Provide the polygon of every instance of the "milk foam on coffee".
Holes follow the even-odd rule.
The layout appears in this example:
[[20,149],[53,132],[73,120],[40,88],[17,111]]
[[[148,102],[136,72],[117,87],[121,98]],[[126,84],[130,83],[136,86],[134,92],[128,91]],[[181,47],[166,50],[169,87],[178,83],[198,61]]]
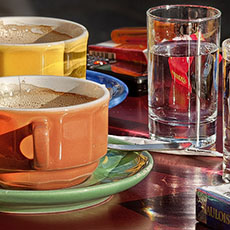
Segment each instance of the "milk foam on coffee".
[[10,24],[4,25],[1,21],[0,24],[0,43],[5,44],[27,44],[40,43],[44,43],[62,41],[69,39],[73,38],[67,34],[55,31],[53,27],[52,26],[42,25],[20,25]]
[[9,91],[2,91],[0,97],[0,107],[15,108],[24,109],[22,108],[28,109],[51,108],[70,106],[76,105],[89,102],[95,100],[96,98],[69,92],[59,92],[46,88],[42,88],[31,85],[24,84],[21,90]]

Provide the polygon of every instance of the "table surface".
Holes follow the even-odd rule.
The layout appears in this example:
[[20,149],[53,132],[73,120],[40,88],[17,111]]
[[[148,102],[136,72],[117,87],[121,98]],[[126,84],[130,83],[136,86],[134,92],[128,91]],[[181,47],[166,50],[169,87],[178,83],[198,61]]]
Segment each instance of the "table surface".
[[[195,221],[195,192],[197,187],[204,185],[211,185],[221,182],[221,158],[209,157],[204,157],[178,156],[161,153],[152,153],[155,162],[152,170],[148,176],[141,182],[135,186],[123,192],[116,194],[106,203],[93,207],[81,210],[52,214],[38,214],[22,215],[8,214],[0,213],[0,228],[8,229],[27,230],[27,229],[40,230],[53,229],[57,230],[66,229],[70,230],[83,229],[94,229],[107,230],[111,229],[134,230],[156,229],[157,230],[201,230],[210,229]],[[148,137],[147,102],[147,96],[139,97],[127,97],[124,102],[110,110],[109,119],[109,133],[116,135],[128,135],[142,137]]]

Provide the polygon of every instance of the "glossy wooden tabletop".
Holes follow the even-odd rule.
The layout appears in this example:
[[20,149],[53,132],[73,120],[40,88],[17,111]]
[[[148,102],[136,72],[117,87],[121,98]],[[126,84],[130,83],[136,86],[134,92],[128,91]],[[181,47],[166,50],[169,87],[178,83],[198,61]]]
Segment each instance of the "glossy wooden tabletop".
[[[209,157],[194,157],[178,156],[161,153],[152,153],[155,162],[152,170],[148,176],[141,182],[135,186],[127,190],[112,196],[110,200],[100,205],[85,209],[74,211],[52,214],[29,214],[31,215],[0,214],[0,223],[1,229],[34,230],[41,230],[52,229],[59,230],[94,229],[107,230],[111,229],[134,230],[148,230],[152,229],[157,230],[195,230],[209,229],[195,221],[195,192],[197,187],[204,185],[211,185],[221,182],[221,158]],[[110,110],[110,134],[139,136],[148,137],[147,116],[147,96],[129,97],[122,103],[116,107]]]

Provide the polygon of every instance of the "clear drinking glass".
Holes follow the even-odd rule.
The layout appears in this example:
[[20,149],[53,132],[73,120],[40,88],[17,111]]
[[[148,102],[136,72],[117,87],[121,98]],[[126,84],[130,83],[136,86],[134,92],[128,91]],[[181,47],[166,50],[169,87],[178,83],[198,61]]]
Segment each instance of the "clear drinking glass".
[[230,182],[230,91],[229,93],[230,87],[230,59],[230,39],[226,39],[222,44],[223,63],[223,111],[224,123],[223,127],[224,127],[223,133],[224,139],[224,145],[223,164],[223,180],[228,183]]
[[149,118],[149,127],[150,137],[166,141],[191,141],[197,147],[202,147],[211,145],[215,143],[216,137],[217,104],[218,88],[220,27],[221,13],[218,9],[206,6],[190,5],[164,5],[148,9],[147,14],[148,44],[148,96]]

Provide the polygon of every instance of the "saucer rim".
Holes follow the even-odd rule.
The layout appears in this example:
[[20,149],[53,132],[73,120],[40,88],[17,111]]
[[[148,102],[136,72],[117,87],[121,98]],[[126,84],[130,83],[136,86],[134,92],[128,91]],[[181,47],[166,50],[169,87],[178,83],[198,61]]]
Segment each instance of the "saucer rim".
[[150,153],[146,151],[143,151],[138,153],[140,153],[147,157],[146,163],[143,168],[130,177],[126,177],[119,180],[102,184],[98,184],[84,187],[74,187],[61,189],[51,190],[20,190],[0,189],[0,212],[11,213],[49,213],[76,210],[97,205],[106,201],[111,196],[118,193],[128,189],[134,186],[143,180],[150,172],[154,165],[154,161]]

